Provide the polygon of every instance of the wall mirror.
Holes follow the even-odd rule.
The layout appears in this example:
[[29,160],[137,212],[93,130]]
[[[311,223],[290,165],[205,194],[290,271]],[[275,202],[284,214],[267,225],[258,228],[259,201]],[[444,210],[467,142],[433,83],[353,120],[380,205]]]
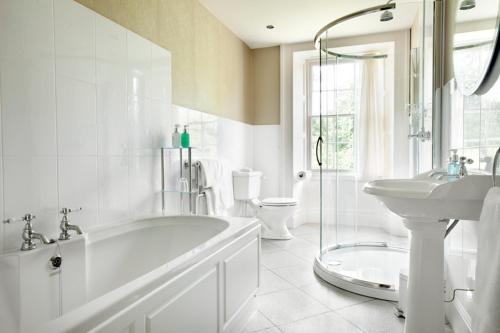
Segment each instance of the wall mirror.
[[464,95],[469,96],[474,94],[481,95],[487,92],[495,82],[498,77],[500,64],[498,59],[499,47],[499,22],[500,0],[458,0],[452,2],[456,4],[453,41],[453,63],[455,79],[459,88]]

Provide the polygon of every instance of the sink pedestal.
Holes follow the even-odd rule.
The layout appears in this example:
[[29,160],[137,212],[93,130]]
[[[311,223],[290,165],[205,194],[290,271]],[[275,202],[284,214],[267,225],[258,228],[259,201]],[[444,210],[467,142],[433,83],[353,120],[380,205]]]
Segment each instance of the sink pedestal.
[[444,290],[444,238],[448,221],[442,221],[419,219],[404,219],[404,225],[411,231],[410,258],[408,284],[408,300],[405,325],[405,333],[443,333],[445,325]]

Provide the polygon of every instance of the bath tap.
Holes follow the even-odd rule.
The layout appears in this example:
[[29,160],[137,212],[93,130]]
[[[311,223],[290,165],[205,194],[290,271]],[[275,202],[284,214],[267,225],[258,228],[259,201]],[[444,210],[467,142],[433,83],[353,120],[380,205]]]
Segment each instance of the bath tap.
[[56,241],[52,239],[49,239],[44,235],[40,233],[34,232],[32,225],[32,221],[37,217],[29,212],[22,217],[18,219],[14,219],[10,218],[4,221],[4,223],[11,223],[15,222],[22,221],[26,222],[25,227],[24,225],[22,236],[23,242],[21,248],[22,251],[26,251],[35,249],[36,247],[34,240],[38,240],[44,244],[50,244]]
[[76,231],[77,236],[78,235],[82,234],[82,230],[79,226],[70,224],[69,221],[68,215],[73,212],[76,211],[81,211],[82,209],[81,207],[77,209],[62,208],[60,212],[63,216],[60,225],[61,232],[59,238],[59,240],[67,240],[71,239],[71,235],[70,235],[69,231]]

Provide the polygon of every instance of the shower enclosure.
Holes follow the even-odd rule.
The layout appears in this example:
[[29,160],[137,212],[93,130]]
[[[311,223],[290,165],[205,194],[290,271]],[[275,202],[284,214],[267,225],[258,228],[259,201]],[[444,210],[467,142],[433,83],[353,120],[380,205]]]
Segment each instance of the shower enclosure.
[[[380,177],[393,178],[407,178],[432,166],[432,98],[424,88],[426,71],[432,64],[432,51],[429,47],[429,38],[432,46],[432,20],[425,20],[432,16],[433,1],[406,1],[386,3],[359,11],[333,21],[320,30],[314,40],[319,57],[319,69],[312,72],[314,82],[319,85],[317,98],[312,97],[312,103],[318,104],[319,115],[311,118],[309,126],[311,141],[311,169],[319,169],[320,213],[320,251],[315,261],[314,271],[324,280],[339,287],[356,293],[387,300],[398,300],[399,273],[407,267],[408,257],[408,236],[399,219],[362,191],[366,182]],[[396,49],[402,44],[381,43],[362,48],[335,48],[335,31],[340,24],[397,24],[398,14],[404,15],[409,12],[416,13],[412,28],[413,45],[403,45],[407,50],[402,53]],[[402,69],[398,57],[407,54],[407,68]],[[429,89],[432,93],[432,77]],[[400,125],[404,126],[403,137]]]

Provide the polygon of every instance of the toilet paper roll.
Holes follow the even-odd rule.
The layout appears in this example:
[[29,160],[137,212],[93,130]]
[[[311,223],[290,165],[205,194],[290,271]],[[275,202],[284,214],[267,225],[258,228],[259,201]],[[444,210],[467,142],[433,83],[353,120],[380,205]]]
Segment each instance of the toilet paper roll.
[[308,179],[310,179],[312,174],[311,175],[311,171],[299,171],[296,175],[296,180],[302,181]]

